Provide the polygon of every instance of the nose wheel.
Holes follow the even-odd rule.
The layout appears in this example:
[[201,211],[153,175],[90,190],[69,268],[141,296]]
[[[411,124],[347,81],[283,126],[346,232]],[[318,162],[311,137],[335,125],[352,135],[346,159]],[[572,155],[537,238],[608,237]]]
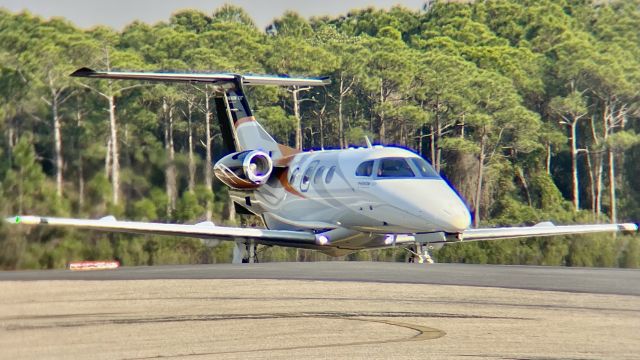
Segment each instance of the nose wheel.
[[430,254],[430,246],[419,243],[414,244],[411,248],[405,248],[410,254],[408,261],[410,263],[429,264],[433,264],[434,261]]

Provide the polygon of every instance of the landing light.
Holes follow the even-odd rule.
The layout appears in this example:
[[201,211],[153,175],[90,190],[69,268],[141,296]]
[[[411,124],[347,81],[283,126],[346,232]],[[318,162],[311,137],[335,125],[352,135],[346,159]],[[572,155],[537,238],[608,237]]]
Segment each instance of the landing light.
[[385,245],[390,245],[394,243],[395,235],[390,234],[385,236],[385,240],[384,241]]
[[323,235],[316,235],[316,240],[317,244],[321,245],[325,245],[329,244],[329,239],[327,236]]

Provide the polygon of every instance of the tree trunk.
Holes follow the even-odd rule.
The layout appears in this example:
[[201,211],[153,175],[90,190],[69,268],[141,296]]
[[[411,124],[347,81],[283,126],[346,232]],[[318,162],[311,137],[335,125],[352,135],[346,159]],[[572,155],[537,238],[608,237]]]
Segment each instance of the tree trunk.
[[550,175],[551,157],[552,153],[550,144],[547,144],[546,149],[546,163],[545,161],[546,173],[548,175]]
[[442,153],[442,149],[439,145],[439,140],[441,139],[442,133],[442,128],[440,123],[438,119],[436,122],[436,126],[435,131],[436,131],[435,138],[435,157],[436,167],[435,169],[439,174],[441,170]]
[[610,203],[611,201],[610,208],[610,217],[611,223],[617,223],[617,213],[616,206],[617,208],[616,199],[616,187],[615,168],[614,153],[610,150],[608,150],[609,173],[610,185]]
[[302,150],[302,133],[300,113],[300,103],[298,98],[298,94],[300,90],[296,86],[292,92],[293,105],[294,115],[296,121],[295,136],[295,148],[298,150]]
[[[604,160],[602,156],[602,151],[598,150],[594,157],[595,163],[594,175],[595,187],[594,211],[596,215],[596,218],[598,218],[602,212],[602,178],[604,171]],[[596,148],[600,149],[600,137],[596,134],[596,130],[595,125],[593,121],[593,115],[589,122],[591,129],[591,135],[595,144]],[[606,130],[606,119],[609,110],[609,106],[605,103],[604,112],[604,124]],[[603,136],[606,141],[607,134],[605,129]]]
[[23,208],[24,198],[23,200],[24,195],[23,190],[24,169],[23,171],[24,166],[22,165],[23,166],[19,166],[18,175],[19,173],[18,180],[18,214],[22,214],[24,213]]
[[603,183],[604,163],[601,151],[597,155],[596,161],[597,165],[595,182],[596,180],[595,191],[596,200],[595,203],[595,212],[598,217],[602,212],[602,195]]
[[420,128],[419,133],[418,140],[416,144],[417,151],[420,156],[425,157],[425,155],[423,151],[424,129],[424,125],[421,125]]
[[572,175],[572,201],[574,206],[574,210],[577,211],[579,210],[579,188],[577,162],[577,157],[578,153],[577,148],[576,135],[577,121],[573,121],[570,125],[571,139],[571,153]]
[[323,149],[324,149],[324,120],[323,122],[324,113],[323,115],[324,110],[323,108],[323,110],[318,119],[319,119],[319,126],[320,144],[320,148]]
[[532,207],[532,201],[529,189],[528,184],[524,175],[522,168],[518,167],[516,171],[517,176],[521,183],[525,192],[526,199],[529,206]]
[[442,132],[440,121],[440,105],[439,98],[440,97],[436,96],[435,103],[435,117],[433,125],[431,125],[431,143],[432,163],[436,171],[440,174],[441,166],[441,149],[439,143]]
[[[611,149],[607,149],[608,164],[609,170],[609,185],[610,209],[609,214],[611,223],[617,223],[616,194],[615,162],[614,155]],[[606,109],[604,119],[604,141],[606,144],[609,134],[613,133],[615,128],[624,123],[616,122],[616,117],[621,115],[621,110],[616,108],[616,99],[610,97],[607,101]]]
[[188,191],[193,192],[195,191],[195,176],[196,169],[194,153],[193,134],[193,126],[192,122],[193,108],[193,100],[188,98],[187,103],[187,109],[188,131],[188,177]]
[[[206,153],[205,158],[205,185],[208,191],[213,191],[212,186],[213,177],[212,160],[212,145],[211,126],[212,114],[210,106],[211,93],[209,91],[209,87],[205,85],[205,149]],[[213,210],[212,200],[207,197],[206,208],[206,220],[211,222]]]
[[590,187],[589,185],[590,190],[591,200],[591,207],[594,220],[597,220],[596,205],[596,185],[592,163],[591,156],[592,158],[592,153],[587,150],[586,156],[587,168],[587,172],[589,175]]
[[343,74],[341,74],[340,79],[340,85],[338,105],[338,129],[339,145],[342,150],[347,146],[344,135],[343,107],[344,89],[344,83]]
[[236,218],[235,204],[231,198],[231,196],[229,196],[228,203],[228,221],[233,224],[237,223],[236,222],[235,218]]
[[111,156],[112,152],[111,147],[112,140],[110,136],[107,140],[106,148],[105,163],[104,168],[105,166],[105,176],[107,180],[111,180]]
[[14,120],[11,117],[7,122],[8,129],[7,134],[7,142],[8,148],[7,155],[10,155],[12,152],[12,150],[16,143],[15,138],[16,131],[15,130]]
[[112,93],[108,96],[109,110],[111,144],[111,161],[112,197],[112,201],[113,205],[118,205],[119,201],[120,183],[120,178],[119,173],[120,169],[118,143],[117,130],[115,97]]
[[[79,150],[78,155],[78,211],[81,212],[84,207],[85,193],[84,165],[83,162],[83,152]],[[80,129],[83,125],[83,115],[80,109],[80,101],[78,101],[78,108],[76,114],[76,126]],[[82,147],[82,143],[78,138],[77,143],[77,147],[80,148]]]
[[54,91],[52,91],[52,98],[51,102],[53,117],[54,139],[55,166],[56,168],[56,194],[58,197],[62,197],[63,185],[63,177],[62,173],[63,169],[62,144],[61,133],[61,124],[58,112],[58,94]]
[[176,208],[177,193],[175,161],[175,151],[173,141],[173,106],[170,106],[165,98],[163,98],[163,113],[165,120],[164,134],[165,146],[165,151],[167,159],[167,163],[165,167],[165,180],[167,199],[167,218],[171,218],[173,215]]
[[78,193],[79,191],[78,198],[78,209],[80,213],[84,207],[85,197],[85,183],[83,165],[83,159],[82,155],[79,155],[78,160]]
[[481,140],[479,157],[478,170],[478,177],[475,197],[474,206],[474,226],[476,229],[479,225],[480,217],[480,206],[482,191],[483,178],[485,155],[486,135],[485,133],[486,129],[483,129]]
[[[381,144],[385,144],[386,131],[385,118],[385,114],[384,110],[380,110],[379,117],[380,117],[379,138]],[[380,90],[380,103],[381,107],[384,106],[385,101],[384,92],[383,82],[381,79]]]
[[430,140],[430,153],[432,165],[434,166],[437,172],[439,172],[439,171],[436,164],[435,143],[435,134],[433,125],[430,125],[430,136],[429,134]]

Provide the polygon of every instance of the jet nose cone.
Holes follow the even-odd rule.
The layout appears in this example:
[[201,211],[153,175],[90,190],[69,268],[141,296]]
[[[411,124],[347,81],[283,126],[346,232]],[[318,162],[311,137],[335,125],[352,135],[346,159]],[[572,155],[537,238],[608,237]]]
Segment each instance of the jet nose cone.
[[469,228],[471,224],[471,215],[467,207],[463,201],[453,189],[447,185],[441,189],[439,189],[440,199],[439,203],[441,207],[438,209],[437,214],[434,214],[443,230],[450,233],[459,233]]
[[471,216],[468,210],[464,204],[457,204],[454,206],[452,206],[448,209],[443,210],[444,215],[441,219],[444,224],[446,224],[446,230],[453,233],[461,232],[470,227],[471,221]]
[[457,194],[445,181],[436,179],[407,181],[403,178],[404,182],[391,180],[380,181],[377,185],[380,192],[387,195],[387,201],[404,210],[405,216],[397,221],[396,224],[404,227],[409,232],[426,232],[443,231],[449,233],[460,233],[469,227],[471,222],[471,216],[466,206]]

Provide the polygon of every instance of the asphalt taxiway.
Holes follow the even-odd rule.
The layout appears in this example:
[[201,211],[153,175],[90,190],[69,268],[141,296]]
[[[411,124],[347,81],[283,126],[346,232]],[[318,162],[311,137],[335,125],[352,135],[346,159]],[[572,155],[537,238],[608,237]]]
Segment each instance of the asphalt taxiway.
[[640,352],[640,270],[437,264],[431,266],[391,263],[318,262],[312,263],[219,264],[213,265],[135,267],[104,271],[74,272],[65,270],[0,272],[0,359],[81,358],[137,359],[164,358],[324,358],[535,359],[637,359]]
[[124,267],[116,270],[79,272],[64,270],[0,272],[0,280],[141,280],[174,279],[268,279],[291,280],[341,281],[427,284],[473,286],[541,290],[629,295],[640,295],[640,270],[604,268],[580,268],[529,266],[512,266],[453,264],[435,264],[427,265],[400,263],[327,261],[327,262],[282,263],[188,265],[153,266],[149,267]]

